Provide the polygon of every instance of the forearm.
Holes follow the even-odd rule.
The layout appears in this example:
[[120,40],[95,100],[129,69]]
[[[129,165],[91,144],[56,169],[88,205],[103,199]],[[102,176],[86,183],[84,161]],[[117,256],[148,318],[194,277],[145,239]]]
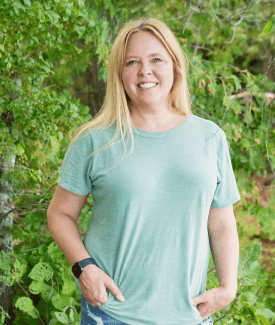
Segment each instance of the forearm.
[[214,312],[221,309],[230,304],[235,297],[237,290],[237,276],[239,253],[239,246],[237,230],[235,218],[232,205],[224,208],[217,208],[211,207],[208,220],[208,229],[210,245],[213,258],[219,282],[219,288],[213,288],[191,299],[192,306],[196,305],[201,315],[204,319],[210,316]]
[[49,230],[53,238],[56,243],[60,248],[68,260],[71,265],[83,259],[90,257],[90,256],[85,247],[83,243],[76,223],[73,219],[68,216],[59,214],[55,214],[53,211],[48,214],[48,224]]
[[227,289],[235,296],[237,289],[237,277],[239,254],[239,243],[237,229],[235,219],[231,217],[228,222],[222,224],[218,227],[213,227],[213,229],[209,229],[209,233],[210,245],[213,258],[219,282],[220,286]]

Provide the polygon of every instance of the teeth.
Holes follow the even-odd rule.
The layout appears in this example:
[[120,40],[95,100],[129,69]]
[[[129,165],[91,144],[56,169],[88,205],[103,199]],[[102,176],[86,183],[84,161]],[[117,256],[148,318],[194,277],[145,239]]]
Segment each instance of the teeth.
[[142,88],[150,88],[156,85],[156,83],[145,83],[143,84],[139,84],[138,86]]

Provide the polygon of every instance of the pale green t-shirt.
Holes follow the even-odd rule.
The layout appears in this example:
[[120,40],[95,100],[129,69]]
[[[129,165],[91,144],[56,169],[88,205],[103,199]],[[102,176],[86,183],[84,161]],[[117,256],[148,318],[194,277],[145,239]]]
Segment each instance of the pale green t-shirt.
[[190,299],[205,291],[209,256],[209,243],[207,225],[210,206],[217,208],[225,207],[237,202],[240,198],[232,168],[227,142],[223,130],[213,122],[191,115],[180,125],[164,132],[150,132],[134,128],[134,150],[130,155],[121,160],[124,151],[122,141],[90,157],[92,152],[104,146],[114,135],[114,125],[104,130],[89,130],[71,145],[64,159],[58,183],[63,188],[80,195],[86,195],[91,191],[94,200],[90,227],[85,237],[85,247],[101,269],[113,279],[126,299],[122,304],[109,291],[107,303],[99,306],[104,312],[118,320],[133,325],[147,324],[154,325],[196,325],[203,321],[196,308],[191,305]]

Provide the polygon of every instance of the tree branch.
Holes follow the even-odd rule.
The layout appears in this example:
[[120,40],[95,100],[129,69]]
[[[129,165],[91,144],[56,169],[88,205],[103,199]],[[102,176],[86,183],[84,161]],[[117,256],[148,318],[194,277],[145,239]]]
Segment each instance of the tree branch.
[[48,46],[48,44],[45,44],[45,45],[37,49],[32,52],[27,54],[28,55],[25,55],[24,59],[28,59],[30,56],[37,52],[42,50]]
[[[0,214],[0,218],[2,218],[0,220],[2,220],[7,217],[10,213],[17,211],[19,211],[15,208],[10,209],[8,212],[7,212],[3,214]],[[4,206],[0,206],[1,208]]]

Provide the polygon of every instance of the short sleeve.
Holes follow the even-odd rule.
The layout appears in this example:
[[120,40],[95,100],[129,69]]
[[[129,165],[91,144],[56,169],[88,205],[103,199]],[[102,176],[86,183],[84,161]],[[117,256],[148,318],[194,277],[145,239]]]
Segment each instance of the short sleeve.
[[240,195],[237,186],[235,176],[233,170],[228,146],[225,134],[223,130],[219,128],[219,132],[216,134],[217,138],[217,166],[218,170],[217,185],[211,205],[216,208],[221,208],[226,207],[235,203],[240,200]]
[[92,139],[91,135],[86,131],[85,133],[79,136],[70,146],[65,156],[61,167],[59,179],[58,184],[65,189],[70,191],[76,194],[86,196],[91,190],[92,186],[92,182],[90,177],[90,173],[92,166],[92,158],[93,146]]

